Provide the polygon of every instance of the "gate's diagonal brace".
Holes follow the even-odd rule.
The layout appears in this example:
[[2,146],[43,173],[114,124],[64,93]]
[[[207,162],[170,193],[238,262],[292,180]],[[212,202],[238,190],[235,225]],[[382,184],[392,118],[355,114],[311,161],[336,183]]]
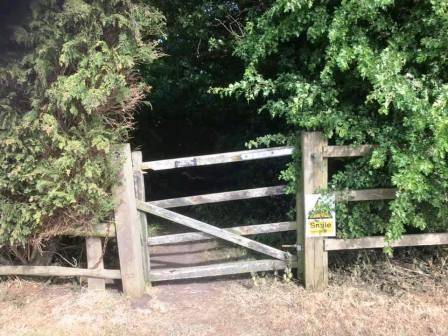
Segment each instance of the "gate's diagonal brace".
[[160,217],[185,226],[195,229],[213,236],[253,250],[280,260],[289,260],[292,256],[287,252],[282,251],[272,247],[233,233],[208,224],[160,207],[140,201],[137,201],[137,209]]

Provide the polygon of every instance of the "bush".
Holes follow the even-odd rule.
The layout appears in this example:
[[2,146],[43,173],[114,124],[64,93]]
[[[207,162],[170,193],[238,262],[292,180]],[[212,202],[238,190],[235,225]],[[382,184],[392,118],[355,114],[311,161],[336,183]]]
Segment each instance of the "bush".
[[[351,220],[339,221],[340,234],[355,236],[383,233],[389,241],[398,238],[409,228],[432,231],[448,229],[448,201],[448,60],[448,7],[446,1],[393,1],[389,0],[347,1],[277,0],[262,16],[246,25],[244,36],[235,52],[247,63],[243,78],[225,89],[214,90],[223,95],[242,95],[249,100],[262,99],[265,103],[260,112],[270,113],[273,118],[281,118],[296,131],[305,130],[321,130],[335,144],[375,143],[379,145],[367,162],[354,162],[338,173],[331,183],[332,187],[339,189],[355,187],[362,188],[374,187],[379,184],[398,187],[398,198],[387,205],[388,211],[384,211],[385,205],[362,204],[350,206],[352,213]],[[348,206],[341,206],[339,214],[345,219]],[[291,179],[296,175],[291,171],[283,175]],[[365,222],[374,219],[372,226]]]
[[13,244],[33,238],[38,240],[56,233],[62,229],[90,225],[110,219],[114,205],[112,193],[117,181],[117,171],[110,156],[111,144],[125,141],[132,124],[132,112],[150,88],[139,81],[138,64],[151,62],[160,56],[157,47],[157,40],[162,34],[164,19],[160,13],[139,1],[123,0],[99,1],[68,0],[64,1],[42,0],[32,2],[30,14],[23,25],[14,29],[14,50],[0,66],[0,165],[2,173],[0,177],[0,244]]

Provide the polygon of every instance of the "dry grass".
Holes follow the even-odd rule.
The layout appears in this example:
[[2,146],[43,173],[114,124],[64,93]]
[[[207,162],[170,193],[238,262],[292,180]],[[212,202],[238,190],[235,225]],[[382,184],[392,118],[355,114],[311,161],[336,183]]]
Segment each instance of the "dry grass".
[[112,290],[102,293],[93,293],[72,285],[46,285],[41,283],[16,280],[0,283],[0,335],[155,335],[189,336],[224,335],[241,336],[304,335],[448,335],[448,296],[447,269],[442,257],[430,262],[418,256],[416,264],[409,264],[406,258],[400,263],[394,261],[376,260],[370,263],[359,262],[350,268],[342,267],[332,274],[332,284],[326,291],[318,293],[309,292],[294,283],[286,283],[268,278],[260,280],[261,285],[255,288],[250,280],[236,280],[164,285],[153,287],[147,296],[138,300],[131,300]]

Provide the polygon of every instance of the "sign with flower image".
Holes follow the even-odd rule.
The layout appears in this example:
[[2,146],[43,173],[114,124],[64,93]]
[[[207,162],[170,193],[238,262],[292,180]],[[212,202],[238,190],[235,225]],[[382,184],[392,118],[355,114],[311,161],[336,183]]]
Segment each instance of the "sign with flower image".
[[305,197],[305,237],[327,237],[336,236],[335,200],[335,195],[307,194]]

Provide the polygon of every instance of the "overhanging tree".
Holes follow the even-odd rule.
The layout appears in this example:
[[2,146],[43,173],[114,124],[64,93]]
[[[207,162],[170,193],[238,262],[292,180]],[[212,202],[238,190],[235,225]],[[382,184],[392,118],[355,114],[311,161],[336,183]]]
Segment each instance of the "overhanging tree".
[[[355,143],[374,143],[380,145],[367,160],[357,160],[335,175],[332,181],[332,188],[363,188],[381,185],[398,187],[397,199],[388,204],[375,205],[368,203],[351,206],[351,212],[345,205],[339,208],[340,236],[359,236],[383,233],[389,241],[398,238],[409,228],[433,231],[447,229],[448,203],[448,84],[448,5],[446,1],[400,1],[384,0],[348,1],[277,0],[262,16],[246,25],[244,37],[240,41],[235,53],[245,61],[246,66],[243,78],[225,89],[214,90],[224,95],[244,95],[249,101],[260,97],[266,102],[259,112],[270,113],[273,118],[281,118],[297,130],[320,130],[330,139],[338,144]],[[291,169],[283,175],[291,179],[295,174]]]

